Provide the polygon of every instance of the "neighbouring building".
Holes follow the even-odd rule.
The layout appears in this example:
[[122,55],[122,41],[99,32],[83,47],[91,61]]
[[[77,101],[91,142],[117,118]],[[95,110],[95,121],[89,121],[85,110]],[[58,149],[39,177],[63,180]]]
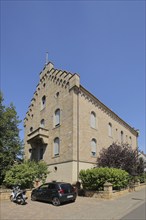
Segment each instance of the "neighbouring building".
[[48,176],[48,181],[50,180],[65,181],[73,183],[78,181],[78,175],[80,170],[95,167],[96,165],[97,157],[101,149],[109,147],[114,141],[118,144],[127,143],[134,148],[137,148],[138,131],[133,128],[129,125],[116,114],[100,101],[80,84],[80,78],[78,74],[72,74],[68,72],[60,70],[54,68],[53,64],[49,62],[40,74],[40,80],[32,99],[24,120],[25,134],[25,159],[32,159],[38,161],[42,159],[47,162],[50,173]]

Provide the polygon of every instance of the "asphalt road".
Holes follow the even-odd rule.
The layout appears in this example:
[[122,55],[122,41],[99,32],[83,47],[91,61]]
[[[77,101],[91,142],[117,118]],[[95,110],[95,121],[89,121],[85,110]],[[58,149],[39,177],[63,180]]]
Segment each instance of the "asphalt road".
[[146,202],[145,202],[138,207],[126,215],[122,218],[120,219],[123,220],[146,220]]

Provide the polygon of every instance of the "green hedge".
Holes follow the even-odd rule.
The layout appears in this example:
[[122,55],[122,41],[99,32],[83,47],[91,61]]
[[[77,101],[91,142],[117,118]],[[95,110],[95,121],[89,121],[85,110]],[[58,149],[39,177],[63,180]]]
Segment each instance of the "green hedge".
[[140,181],[140,183],[146,183],[146,173],[144,173],[140,175],[139,174],[138,178]]
[[125,188],[128,186],[129,180],[129,174],[125,171],[120,169],[114,168],[106,168],[108,167],[102,168],[94,168],[93,169],[81,170],[79,174],[79,178],[80,178],[84,189],[93,190],[103,190],[103,186],[106,181],[107,181],[113,184],[113,189],[118,189]]

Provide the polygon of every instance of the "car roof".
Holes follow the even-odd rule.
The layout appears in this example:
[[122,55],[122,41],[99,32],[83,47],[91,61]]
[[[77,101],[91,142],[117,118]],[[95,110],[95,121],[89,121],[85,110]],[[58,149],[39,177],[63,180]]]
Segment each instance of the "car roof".
[[61,182],[51,181],[53,182],[44,183],[47,184],[51,184],[49,183],[53,184],[51,183],[56,184],[71,184],[66,182]]

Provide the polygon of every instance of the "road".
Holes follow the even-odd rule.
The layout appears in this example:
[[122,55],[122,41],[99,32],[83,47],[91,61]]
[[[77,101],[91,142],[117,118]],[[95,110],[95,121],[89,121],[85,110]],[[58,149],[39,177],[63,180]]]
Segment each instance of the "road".
[[123,217],[122,216],[121,220],[146,220],[146,202],[145,202],[138,207]]

